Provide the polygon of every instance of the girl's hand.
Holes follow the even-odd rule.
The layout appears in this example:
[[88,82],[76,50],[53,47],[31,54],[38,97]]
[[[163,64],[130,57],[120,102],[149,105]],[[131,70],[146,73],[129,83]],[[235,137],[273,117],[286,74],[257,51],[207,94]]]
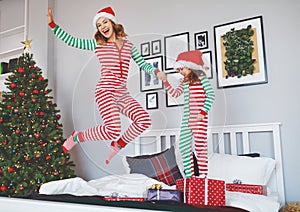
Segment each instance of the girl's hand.
[[202,121],[203,120],[205,116],[201,114],[198,114],[197,116],[197,120],[200,121]]
[[48,24],[52,23],[53,21],[53,16],[51,7],[48,7],[48,15],[47,13],[48,20]]
[[167,81],[167,77],[165,73],[161,71],[157,73],[157,75],[158,79],[163,80],[161,81],[165,82]]

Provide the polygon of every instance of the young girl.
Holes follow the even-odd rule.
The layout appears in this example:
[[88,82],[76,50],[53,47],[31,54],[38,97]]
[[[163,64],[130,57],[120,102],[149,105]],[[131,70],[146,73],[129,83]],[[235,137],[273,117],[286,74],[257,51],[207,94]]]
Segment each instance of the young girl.
[[[126,86],[128,76],[130,59],[132,58],[138,65],[141,69],[150,74],[157,74],[159,70],[146,62],[141,56],[132,42],[125,39],[127,35],[124,30],[123,26],[117,22],[114,11],[111,7],[107,7],[100,10],[94,17],[93,22],[96,32],[93,39],[81,39],[73,37],[63,30],[54,22],[51,8],[48,9],[48,23],[55,35],[69,45],[77,48],[94,51],[101,65],[101,77],[96,86],[95,97],[103,123],[102,125],[91,128],[81,132],[73,132],[71,136],[63,143],[63,148],[66,153],[79,142],[95,140],[111,140],[111,149],[106,161],[107,165],[111,158],[115,155],[131,141],[151,125],[150,116],[134,98],[129,93]],[[133,120],[128,129],[120,137],[121,129],[120,113]]]
[[192,140],[194,137],[194,144],[199,172],[199,176],[207,177],[208,169],[207,140],[208,113],[214,101],[215,95],[210,83],[205,74],[206,66],[202,57],[202,53],[198,50],[193,51],[183,52],[178,55],[178,56],[174,66],[174,69],[178,70],[183,77],[183,79],[178,87],[175,89],[168,83],[166,74],[160,74],[159,78],[162,79],[167,90],[172,97],[177,97],[184,93],[184,109],[182,122],[181,126],[179,146],[184,166],[186,177],[187,178],[194,176],[194,167],[192,149]]

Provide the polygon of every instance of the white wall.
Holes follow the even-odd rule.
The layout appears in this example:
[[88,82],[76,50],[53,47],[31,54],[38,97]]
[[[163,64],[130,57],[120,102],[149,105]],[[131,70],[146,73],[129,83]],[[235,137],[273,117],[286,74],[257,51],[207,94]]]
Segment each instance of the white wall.
[[[223,89],[217,89],[216,73],[211,81],[216,93],[216,100],[211,113],[211,125],[227,124],[271,122],[281,122],[283,162],[286,191],[286,198],[288,202],[299,201],[300,197],[298,189],[300,185],[298,178],[300,174],[299,157],[298,151],[300,147],[297,131],[300,125],[299,98],[296,92],[300,89],[298,81],[300,77],[298,52],[300,32],[298,26],[300,3],[296,0],[268,0],[262,1],[256,0],[250,1],[230,0],[226,1],[210,0],[187,0],[179,3],[169,0],[162,1],[158,0],[146,1],[135,0],[125,1],[102,1],[94,0],[84,1],[66,0],[62,1],[48,1],[53,5],[54,15],[56,22],[70,33],[83,38],[92,38],[94,31],[92,24],[92,19],[97,10],[108,5],[113,6],[121,23],[123,23],[130,39],[139,47],[141,42],[149,41],[169,35],[189,31],[190,35],[191,47],[193,48],[193,33],[207,30],[209,35],[209,48],[214,54],[213,26],[233,21],[262,15],[263,19],[267,69],[269,82],[267,84]],[[50,30],[45,27],[47,23],[46,15],[47,9],[47,3],[42,3],[38,0],[30,0],[30,10],[31,16],[29,30],[31,36],[39,45],[32,43],[35,53],[39,55],[37,63],[46,64],[49,78],[54,80],[56,100],[61,111],[65,136],[69,136],[73,130],[83,130],[101,122],[93,99],[94,86],[98,76],[99,66],[93,52],[79,50],[68,47],[62,42],[52,37]],[[76,172],[81,176],[87,179],[99,177],[112,173],[119,173],[124,172],[121,162],[121,156],[133,153],[133,145],[129,145],[108,167],[103,163],[108,151],[108,142],[87,142],[71,151],[71,155],[77,165]],[[165,108],[164,90],[159,93],[159,110],[150,111],[153,122],[152,128],[169,127],[179,127],[181,108]],[[129,81],[129,88],[133,95],[144,105],[145,94],[139,92],[139,78],[137,73],[131,73]],[[53,58],[51,44],[47,54],[42,48],[49,47],[41,43],[53,42]],[[138,71],[134,65],[133,70]],[[125,118],[124,123],[129,124]],[[215,63],[213,58],[213,68]]]

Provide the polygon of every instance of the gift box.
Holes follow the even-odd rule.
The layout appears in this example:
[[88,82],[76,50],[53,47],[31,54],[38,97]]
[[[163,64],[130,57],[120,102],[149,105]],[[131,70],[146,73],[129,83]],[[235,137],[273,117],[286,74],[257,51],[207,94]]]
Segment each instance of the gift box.
[[181,202],[182,200],[182,192],[178,190],[166,189],[148,189],[147,196],[147,200],[150,201],[157,201],[161,200],[168,201]]
[[185,203],[197,206],[197,205],[224,206],[225,204],[225,181],[220,180],[216,180],[204,178],[191,177],[193,178],[184,179],[180,179],[176,181],[176,189],[177,189],[183,192],[183,198]]
[[226,185],[226,189],[227,191],[238,192],[249,193],[254,194],[267,195],[267,187],[263,185],[259,185],[243,184],[237,184],[227,183]]
[[145,200],[145,198],[131,197],[104,197],[103,200],[110,201],[133,201],[144,202]]

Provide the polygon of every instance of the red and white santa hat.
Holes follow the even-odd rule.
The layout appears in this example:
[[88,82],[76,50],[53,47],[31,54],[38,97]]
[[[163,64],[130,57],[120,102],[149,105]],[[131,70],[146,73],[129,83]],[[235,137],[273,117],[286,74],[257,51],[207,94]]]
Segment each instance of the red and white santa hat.
[[96,15],[94,16],[93,21],[93,25],[96,29],[97,28],[96,25],[97,21],[100,17],[104,17],[109,19],[113,21],[115,23],[117,23],[117,19],[116,18],[115,13],[111,7],[106,7],[98,11]]
[[208,68],[208,64],[203,56],[202,52],[198,50],[193,50],[191,51],[183,52],[178,55],[176,61],[174,65],[174,69],[185,68],[189,68],[189,69],[197,71],[198,70],[207,71],[209,67]]

